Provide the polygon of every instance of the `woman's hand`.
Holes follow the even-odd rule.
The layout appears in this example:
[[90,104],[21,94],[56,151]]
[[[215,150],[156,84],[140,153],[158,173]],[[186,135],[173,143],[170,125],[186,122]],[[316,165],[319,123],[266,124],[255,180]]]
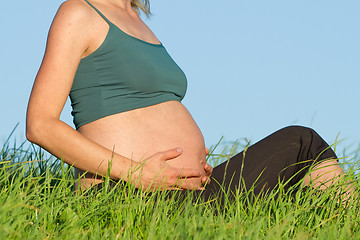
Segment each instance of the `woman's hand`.
[[198,186],[191,184],[191,181],[184,181],[187,179],[200,177],[201,175],[200,171],[192,169],[188,169],[184,168],[182,169],[169,166],[166,162],[168,160],[174,159],[182,154],[182,149],[178,148],[162,152],[157,153],[153,155],[149,158],[136,164],[132,169],[132,173],[130,179],[135,187],[140,188],[147,191],[152,191],[162,189],[188,189],[193,190],[198,189],[202,186]]
[[[211,180],[210,177],[213,171],[213,168],[207,163],[204,164],[204,169],[206,176],[204,176],[201,180],[202,184],[204,185],[208,184]],[[209,153],[209,149],[205,147],[205,152],[207,156]]]

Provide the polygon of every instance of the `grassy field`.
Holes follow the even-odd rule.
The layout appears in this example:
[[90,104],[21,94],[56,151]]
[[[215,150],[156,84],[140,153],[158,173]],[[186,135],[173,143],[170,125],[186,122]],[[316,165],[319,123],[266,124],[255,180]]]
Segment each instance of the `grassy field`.
[[[327,191],[315,191],[310,189],[295,193],[284,192],[282,185],[266,197],[257,198],[249,204],[247,193],[236,194],[237,202],[226,202],[224,209],[219,207],[216,203],[196,202],[190,200],[180,201],[159,197],[155,199],[131,188],[112,188],[106,187],[101,191],[90,190],[86,192],[75,194],[72,188],[74,182],[72,168],[50,157],[40,149],[33,146],[11,146],[6,143],[0,151],[0,239],[143,239],[360,239],[360,229],[359,204],[354,199],[348,207],[338,204],[338,199],[329,196],[339,187],[337,186]],[[358,153],[353,153],[347,161],[353,163],[347,169],[348,177],[355,181],[358,177],[356,161],[360,159]],[[210,160],[220,162],[219,156],[211,155]]]

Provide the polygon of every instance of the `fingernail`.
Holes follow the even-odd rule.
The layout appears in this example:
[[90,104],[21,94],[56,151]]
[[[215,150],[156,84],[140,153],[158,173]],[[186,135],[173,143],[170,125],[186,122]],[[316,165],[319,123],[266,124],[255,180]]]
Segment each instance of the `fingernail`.
[[182,149],[180,148],[175,149],[180,153],[181,151],[182,153]]

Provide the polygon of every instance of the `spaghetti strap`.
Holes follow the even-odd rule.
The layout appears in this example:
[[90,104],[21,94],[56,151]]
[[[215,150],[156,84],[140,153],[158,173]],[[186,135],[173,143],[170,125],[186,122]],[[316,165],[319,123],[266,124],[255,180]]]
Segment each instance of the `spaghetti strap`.
[[111,23],[98,9],[92,4],[87,0],[84,0],[100,15],[110,26],[111,24]]

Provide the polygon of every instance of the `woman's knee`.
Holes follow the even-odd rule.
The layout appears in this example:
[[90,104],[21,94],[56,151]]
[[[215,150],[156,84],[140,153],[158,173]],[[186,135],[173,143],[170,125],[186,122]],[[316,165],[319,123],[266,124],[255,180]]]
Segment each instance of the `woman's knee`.
[[324,159],[337,159],[336,155],[323,138],[314,130],[312,128],[300,126],[289,126],[279,130],[286,140],[288,144],[298,146],[302,149],[301,152],[307,153],[307,159],[319,160]]
[[312,128],[301,126],[295,125],[291,125],[279,130],[278,133],[281,139],[288,145],[296,146],[301,147],[306,146],[310,147],[314,142],[319,143],[317,142],[322,143],[322,139]]
[[289,137],[294,137],[298,139],[300,136],[300,138],[307,137],[311,137],[315,135],[318,135],[315,130],[314,130],[311,128],[298,125],[290,125],[292,126],[288,126],[281,129],[278,131],[288,136]]

